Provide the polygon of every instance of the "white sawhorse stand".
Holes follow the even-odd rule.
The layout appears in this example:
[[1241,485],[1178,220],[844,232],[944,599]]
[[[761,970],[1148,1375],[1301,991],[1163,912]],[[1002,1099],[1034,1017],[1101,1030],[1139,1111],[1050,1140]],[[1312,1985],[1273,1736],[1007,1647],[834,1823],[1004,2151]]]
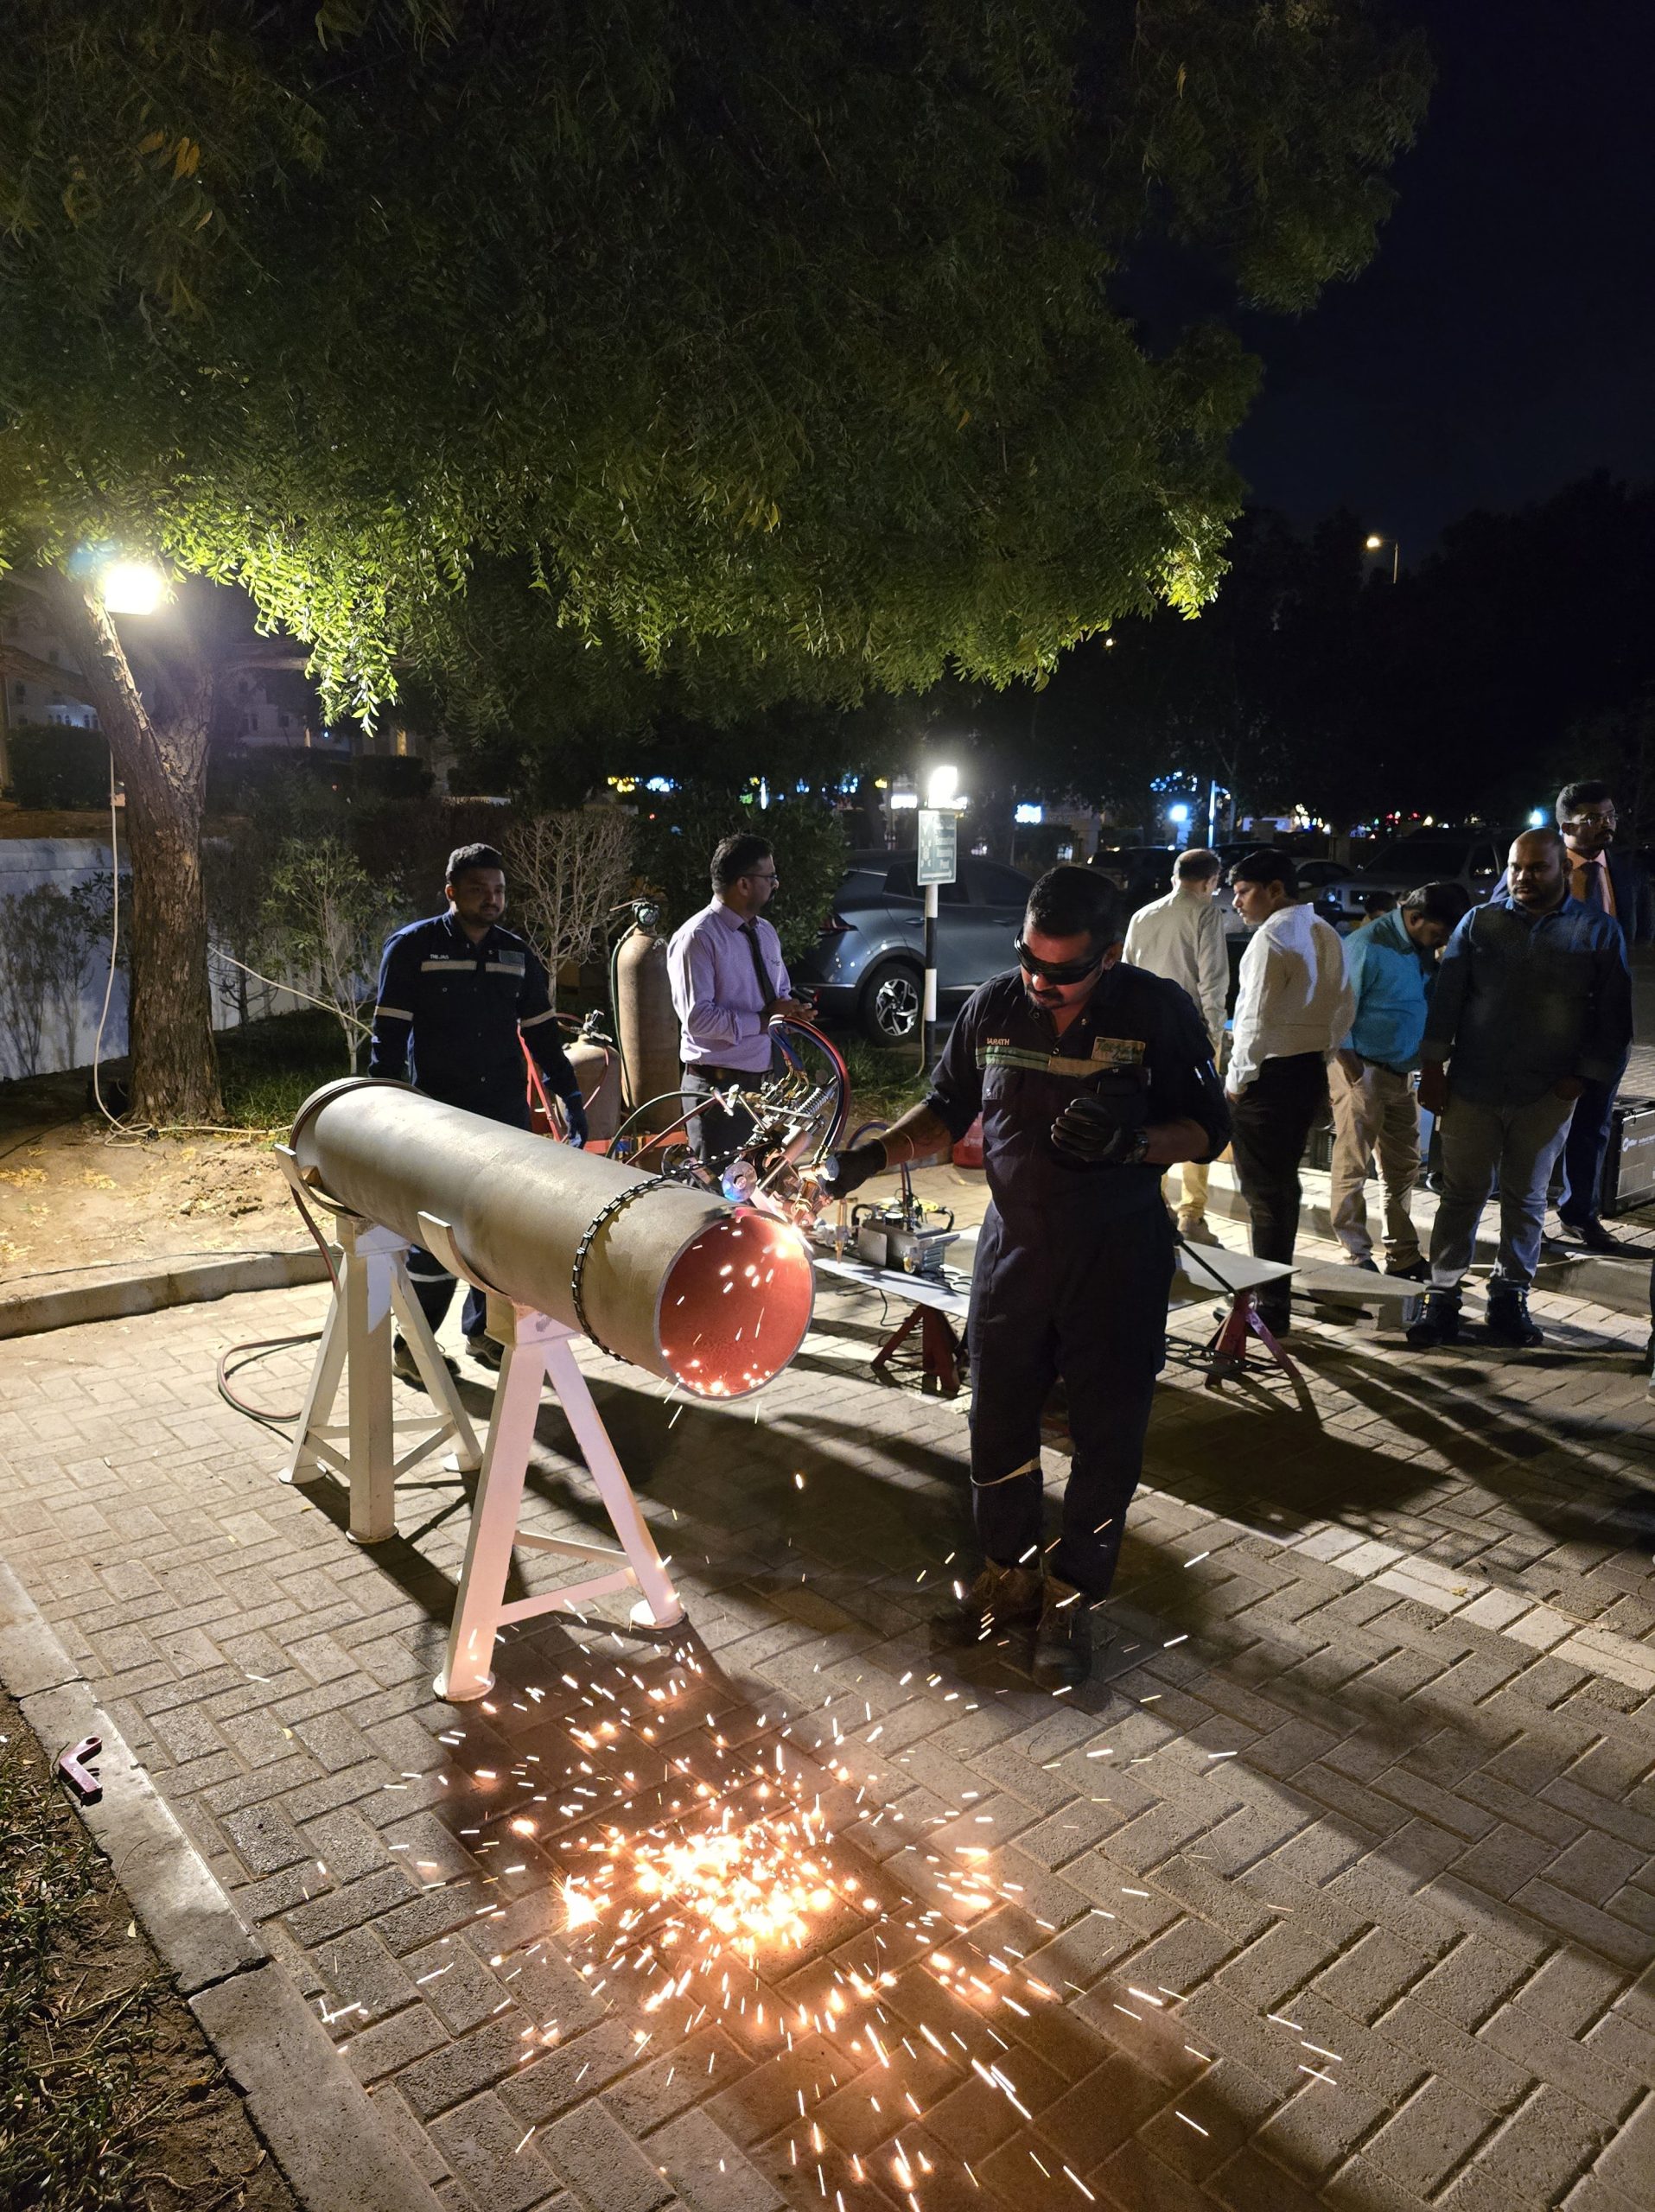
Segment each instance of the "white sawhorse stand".
[[[452,1438],[455,1447],[443,1463],[452,1471],[474,1471],[482,1464],[482,1452],[451,1373],[439,1351],[406,1273],[407,1238],[343,1211],[334,1215],[340,1274],[283,1481],[304,1484],[330,1470],[349,1484],[349,1539],[363,1546],[387,1541],[396,1535],[394,1487],[397,1478]],[[396,1421],[391,1409],[393,1320],[400,1325],[430,1396],[433,1415]],[[348,1376],[348,1417],[342,1424],[332,1420],[341,1383]],[[421,1431],[414,1444],[398,1456],[398,1433]]]
[[[639,1627],[671,1628],[684,1620],[684,1611],[574,1354],[575,1332],[535,1309],[512,1304],[512,1336],[505,1351],[443,1671],[434,1682],[437,1695],[455,1703],[481,1698],[493,1683],[489,1662],[500,1626],[561,1610],[575,1610],[590,1599],[633,1586],[643,1592],[631,1616]],[[523,1533],[518,1524],[544,1382],[551,1383],[621,1543],[621,1548]],[[545,1594],[506,1603],[503,1593],[517,1545],[600,1566],[607,1571]]]
[[[439,1696],[456,1703],[482,1697],[493,1683],[490,1662],[500,1627],[634,1586],[643,1593],[632,1615],[638,1626],[672,1627],[684,1620],[684,1611],[573,1352],[574,1332],[544,1314],[486,1293],[513,1316],[495,1394],[486,1450],[482,1449],[405,1272],[409,1239],[335,1207],[333,1213],[341,1271],[283,1481],[304,1484],[331,1470],[349,1484],[349,1537],[366,1546],[396,1535],[395,1480],[452,1436],[456,1446],[442,1463],[452,1472],[481,1469],[444,1666],[434,1686]],[[621,1549],[521,1533],[518,1522],[544,1382],[551,1382],[621,1546]],[[516,1545],[601,1566],[608,1571],[538,1597],[506,1603],[504,1593]],[[395,1421],[391,1398],[393,1321],[399,1322],[437,1416]],[[477,1281],[460,1258],[448,1224],[422,1212],[418,1218],[423,1245],[459,1277]],[[341,1378],[349,1377],[347,1421],[332,1421]],[[326,1202],[321,1192],[298,1181],[290,1157],[283,1162],[305,1198]],[[398,1431],[422,1431],[410,1448],[397,1456]]]

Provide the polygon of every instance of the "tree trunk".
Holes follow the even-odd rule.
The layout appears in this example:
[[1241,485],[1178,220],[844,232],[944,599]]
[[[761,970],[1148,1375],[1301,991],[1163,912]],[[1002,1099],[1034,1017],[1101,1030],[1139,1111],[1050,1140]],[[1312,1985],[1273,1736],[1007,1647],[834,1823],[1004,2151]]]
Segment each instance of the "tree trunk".
[[153,713],[144,704],[115,626],[99,601],[60,571],[44,577],[57,625],[82,671],[84,692],[96,709],[124,789],[131,877],[129,1022],[131,1105],[136,1121],[155,1126],[199,1123],[222,1117],[207,969],[207,917],[200,835],[213,696],[213,671],[201,653],[190,649],[156,678]]

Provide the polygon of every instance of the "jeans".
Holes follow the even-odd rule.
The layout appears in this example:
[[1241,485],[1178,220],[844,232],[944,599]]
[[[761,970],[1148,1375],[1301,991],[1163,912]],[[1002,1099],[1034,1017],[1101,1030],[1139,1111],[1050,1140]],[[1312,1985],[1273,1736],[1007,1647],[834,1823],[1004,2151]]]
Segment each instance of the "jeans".
[[972,1366],[971,1476],[975,1527],[984,1556],[997,1564],[1042,1567],[1043,1492],[1040,1459],[1041,1413],[1055,1379],[1065,1382],[1072,1452],[1058,1542],[1048,1558],[1052,1574],[1098,1601],[1107,1596],[1116,1567],[1128,1504],[1136,1487],[1157,1374],[1165,1360],[1167,1303],[1174,1270],[1171,1226],[1162,1206],[1078,1232],[1057,1234],[1040,1219],[1009,1226],[991,1208],[980,1236],[968,1332]]
[[1372,1243],[1368,1224],[1365,1185],[1377,1151],[1384,1198],[1384,1239],[1388,1260],[1405,1265],[1419,1257],[1419,1240],[1411,1218],[1410,1200],[1420,1174],[1418,1112],[1410,1077],[1378,1063],[1365,1062],[1360,1080],[1353,1080],[1336,1058],[1327,1069],[1335,1134],[1330,1177],[1331,1223],[1340,1243],[1354,1260],[1372,1259]]
[[[1328,1088],[1326,1066],[1321,1054],[1309,1053],[1265,1059],[1256,1079],[1232,1103],[1232,1148],[1240,1187],[1250,1212],[1251,1248],[1255,1257],[1287,1264],[1293,1260],[1302,1198],[1299,1169],[1311,1128],[1327,1110]],[[1285,1322],[1289,1305],[1285,1285],[1270,1284],[1257,1300],[1260,1314],[1270,1326]]]
[[1563,1152],[1563,1188],[1558,1205],[1559,1217],[1567,1225],[1578,1229],[1599,1217],[1601,1180],[1608,1143],[1614,1102],[1625,1068],[1625,1062],[1607,1084],[1584,1078],[1582,1092],[1575,1105]]
[[1523,1106],[1486,1105],[1467,1100],[1451,1092],[1440,1122],[1442,1187],[1431,1238],[1430,1261],[1434,1287],[1456,1287],[1473,1262],[1477,1227],[1498,1174],[1500,1225],[1497,1260],[1491,1281],[1526,1289],[1531,1284],[1539,1256],[1548,1184],[1569,1126],[1572,1103],[1548,1091],[1539,1100]]

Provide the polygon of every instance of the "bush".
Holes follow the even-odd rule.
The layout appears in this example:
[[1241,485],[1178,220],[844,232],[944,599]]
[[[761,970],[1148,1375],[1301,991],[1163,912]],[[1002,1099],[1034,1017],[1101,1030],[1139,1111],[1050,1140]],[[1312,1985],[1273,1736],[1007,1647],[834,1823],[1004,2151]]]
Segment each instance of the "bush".
[[414,756],[362,755],[353,764],[355,793],[360,799],[404,800],[423,798],[431,791],[434,773],[425,761]]
[[73,726],[18,724],[8,733],[7,742],[14,798],[20,805],[31,810],[83,810],[108,806],[111,757],[102,732]]
[[816,944],[843,874],[848,844],[838,816],[827,804],[813,796],[789,795],[761,810],[749,794],[697,789],[653,801],[652,812],[638,823],[637,860],[640,877],[661,899],[664,924],[672,930],[706,904],[711,895],[710,864],[714,848],[726,836],[746,830],[770,840],[780,885],[766,912],[778,931],[785,958],[798,961]]

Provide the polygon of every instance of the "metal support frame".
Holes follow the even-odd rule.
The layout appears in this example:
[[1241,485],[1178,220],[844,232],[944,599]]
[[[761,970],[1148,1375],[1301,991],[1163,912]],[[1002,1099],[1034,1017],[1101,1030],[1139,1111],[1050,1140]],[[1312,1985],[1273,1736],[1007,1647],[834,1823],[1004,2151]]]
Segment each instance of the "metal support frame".
[[1233,1289],[1229,1313],[1205,1349],[1210,1363],[1205,1388],[1218,1389],[1225,1380],[1239,1378],[1247,1372],[1247,1348],[1250,1337],[1257,1338],[1268,1356],[1296,1383],[1300,1381],[1299,1370],[1272,1332],[1258,1315],[1253,1288]]
[[[329,1471],[345,1479],[349,1491],[348,1537],[361,1546],[388,1541],[396,1535],[395,1485],[397,1479],[452,1438],[455,1446],[444,1463],[453,1471],[475,1471],[483,1455],[455,1381],[436,1345],[405,1271],[409,1242],[397,1232],[339,1211],[333,1224],[341,1272],[282,1481],[303,1484]],[[431,1414],[399,1421],[392,1416],[392,1322],[399,1324],[430,1398]],[[348,1382],[348,1418],[342,1423],[333,1419],[341,1379]],[[398,1432],[419,1431],[413,1444],[398,1452]]]
[[928,1306],[914,1306],[897,1329],[882,1342],[869,1364],[879,1381],[894,1383],[896,1379],[890,1368],[894,1355],[917,1325],[920,1328],[922,1357],[921,1387],[923,1394],[937,1393],[950,1400],[959,1396],[964,1341],[946,1314]]
[[[589,1600],[631,1586],[643,1592],[631,1616],[640,1627],[671,1628],[684,1620],[684,1611],[574,1354],[576,1333],[540,1312],[513,1303],[512,1335],[504,1354],[443,1670],[435,1680],[436,1694],[449,1702],[465,1702],[485,1695],[493,1682],[490,1660],[501,1626],[557,1611],[576,1610]],[[526,1534],[519,1527],[522,1498],[544,1385],[551,1382],[622,1548]],[[606,1571],[547,1593],[506,1603],[504,1594],[516,1546],[580,1560]]]

